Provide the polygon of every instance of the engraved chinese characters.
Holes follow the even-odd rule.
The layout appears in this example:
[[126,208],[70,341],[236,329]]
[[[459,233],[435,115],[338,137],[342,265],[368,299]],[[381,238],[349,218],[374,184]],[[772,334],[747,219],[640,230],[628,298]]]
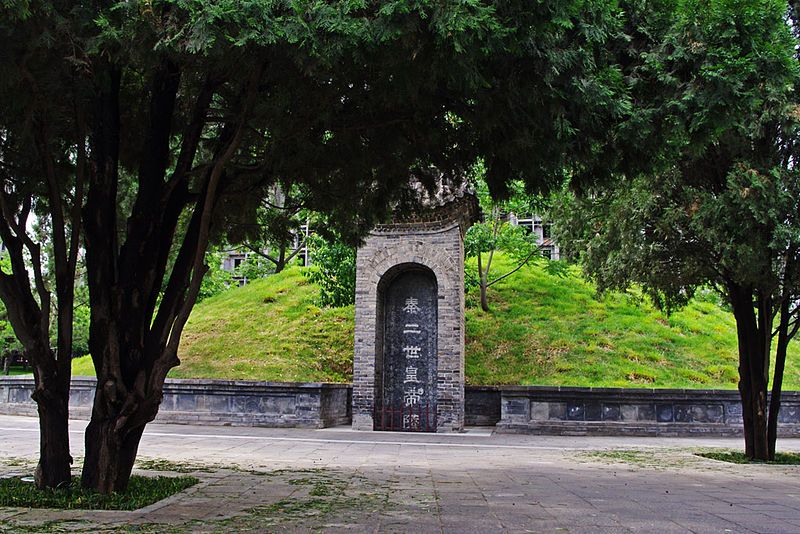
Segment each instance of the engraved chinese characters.
[[435,279],[430,272],[415,269],[403,273],[393,280],[386,292],[384,310],[384,359],[382,382],[382,401],[384,409],[394,412],[400,430],[435,430],[437,354],[437,295]]

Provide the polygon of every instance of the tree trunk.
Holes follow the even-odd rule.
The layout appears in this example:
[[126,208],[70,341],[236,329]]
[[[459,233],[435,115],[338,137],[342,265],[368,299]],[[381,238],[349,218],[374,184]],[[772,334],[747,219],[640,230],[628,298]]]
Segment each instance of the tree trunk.
[[86,454],[81,483],[83,487],[90,488],[104,494],[123,491],[127,488],[137,453],[140,440],[145,426],[126,432],[115,431],[115,419],[99,421],[93,420],[86,429],[85,440]]
[[38,488],[53,488],[69,486],[71,478],[71,469],[72,459],[69,449],[68,416],[68,394],[51,390],[47,391],[37,389],[33,396],[38,406],[40,433],[40,457],[35,473],[35,481]]
[[782,382],[784,373],[786,353],[786,346],[782,348],[780,342],[777,349],[776,362],[776,367],[774,373],[773,386],[770,401],[768,425],[768,460],[775,461],[778,421],[781,404]]
[[278,260],[275,264],[275,274],[280,273],[286,266],[286,245],[282,242],[279,249],[279,255],[277,259]]
[[[488,288],[488,272],[483,271],[482,260],[482,255],[479,251],[477,255],[477,265],[479,273],[480,301],[481,308],[485,313],[490,311],[488,304],[487,292]],[[488,265],[486,270],[488,271]]]
[[751,459],[755,460],[766,461],[769,459],[769,450],[767,438],[767,391],[768,387],[765,381],[756,381],[751,394],[752,400],[751,406],[753,426],[753,453]]
[[739,370],[740,378],[738,384],[738,388],[742,405],[743,433],[745,444],[745,455],[749,458],[753,458],[754,454],[754,443],[755,439],[753,417],[752,417],[751,386],[748,374],[748,371],[744,370],[740,363]]
[[[91,420],[87,428],[82,485],[106,494],[126,490],[144,427],[157,415],[168,370],[180,364],[177,355],[180,337],[199,292],[203,276],[209,270],[204,260],[225,168],[243,139],[247,114],[252,108],[263,69],[254,70],[243,93],[242,115],[239,121],[222,126],[211,165],[205,171],[198,194],[188,195],[189,175],[214,90],[211,84],[205,98],[198,97],[195,119],[185,131],[178,163],[169,180],[164,179],[170,161],[171,123],[178,84],[178,74],[165,56],[165,65],[153,75],[150,124],[144,137],[146,148],[142,158],[157,158],[155,162],[142,165],[137,182],[139,186],[122,247],[118,247],[117,216],[117,193],[119,174],[121,69],[108,63],[106,76],[99,76],[96,99],[98,110],[90,138],[94,171],[91,177],[83,215],[90,302],[90,349],[98,379]],[[191,215],[166,281],[164,277],[176,237],[175,230],[185,208]]]
[[[134,413],[123,415],[117,407],[121,404],[114,401],[119,392],[113,387],[101,387],[99,378],[92,417],[85,433],[85,458],[81,481],[82,487],[91,488],[103,494],[123,491],[127,488],[144,428],[144,424],[131,428],[125,423],[139,414]],[[144,418],[151,420],[156,417],[157,409]],[[135,410],[145,410],[146,406],[140,406]],[[128,404],[129,398],[122,404]]]
[[[740,286],[731,286],[730,299],[736,321],[739,352],[739,390],[742,403],[742,410],[745,444],[745,454],[749,459],[767,461],[769,454],[767,435],[767,393],[768,385],[765,376],[769,347],[765,337],[771,335],[771,324],[759,324],[754,307],[754,291],[750,288],[744,288]],[[759,314],[763,316],[765,311],[760,305]]]
[[769,411],[767,436],[768,442],[768,456],[771,461],[775,460],[778,420],[781,403],[782,383],[784,374],[787,349],[790,338],[789,329],[790,316],[789,307],[789,299],[785,297],[781,305],[776,352],[776,357]]

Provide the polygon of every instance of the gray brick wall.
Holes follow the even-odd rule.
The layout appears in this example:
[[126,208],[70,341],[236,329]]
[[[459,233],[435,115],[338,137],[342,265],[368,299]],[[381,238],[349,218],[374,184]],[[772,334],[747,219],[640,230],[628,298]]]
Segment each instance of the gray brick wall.
[[[742,431],[741,401],[736,390],[635,389],[522,386],[501,386],[501,418],[496,427],[496,432],[524,433],[554,435],[629,435],[652,436],[689,436],[694,435],[725,436],[740,435]],[[783,436],[796,436],[800,434],[800,392],[790,391],[783,394],[779,420],[779,433]]]
[[421,266],[433,271],[438,287],[438,316],[437,429],[442,432],[463,430],[464,422],[464,268],[463,222],[451,221],[382,226],[371,233],[358,251],[357,262],[355,311],[355,341],[352,415],[354,428],[358,430],[372,430],[376,387],[376,370],[380,367],[382,324],[379,302],[379,283],[388,272],[396,273],[406,266]]
[[[350,423],[349,403],[350,386],[346,384],[304,383],[281,383],[195,379],[167,379],[164,388],[164,396],[155,422],[190,424],[312,428],[320,428]],[[30,397],[34,386],[33,377],[1,377],[0,382],[0,414],[36,416],[36,405]],[[72,380],[70,395],[70,417],[78,419],[90,418],[96,383],[95,378],[77,377]]]

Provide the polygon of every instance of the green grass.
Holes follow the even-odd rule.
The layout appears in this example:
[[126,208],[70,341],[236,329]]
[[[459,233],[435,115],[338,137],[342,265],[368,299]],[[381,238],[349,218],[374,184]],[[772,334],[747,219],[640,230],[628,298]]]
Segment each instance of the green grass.
[[0,506],[9,507],[114,510],[135,510],[149,505],[179,492],[197,483],[198,479],[186,476],[176,477],[167,477],[163,476],[149,477],[133,475],[130,479],[127,491],[105,495],[81,488],[79,479],[75,476],[69,488],[53,490],[49,489],[38,490],[32,482],[25,482],[18,478],[0,479]]
[[[347,382],[352,378],[353,308],[325,309],[314,304],[319,289],[304,278],[296,266],[277,275],[254,281],[244,287],[231,289],[196,306],[185,328],[179,353],[181,364],[168,375],[173,378],[214,378],[242,380]],[[89,356],[73,360],[73,375],[92,376],[96,374]]]
[[344,382],[352,377],[353,307],[337,309],[323,309],[314,304],[319,290],[302,276],[299,268],[293,267],[276,276],[255,281],[242,288],[235,288],[202,303],[195,308],[184,332],[180,351],[181,365],[169,375],[177,378],[210,377],[283,381],[319,381]]
[[[22,366],[12,366],[9,368],[9,372],[8,376],[18,376],[33,375],[32,367],[23,368]],[[0,376],[7,376],[3,375],[0,371]]]
[[800,465],[800,453],[788,452],[776,452],[774,461],[763,462],[759,461],[750,461],[743,452],[731,450],[725,451],[714,451],[697,453],[697,456],[730,463],[739,464],[747,464],[751,463],[758,464],[793,465]]
[[[731,315],[712,301],[698,301],[667,318],[636,294],[609,293],[598,300],[594,286],[583,279],[574,268],[564,278],[549,274],[535,264],[494,285],[489,292],[490,313],[480,311],[477,289],[469,292],[466,299],[466,377],[468,384],[572,385],[570,386],[734,389],[738,378],[735,324]],[[244,379],[278,381],[350,381],[352,374],[353,334],[353,308],[322,309],[314,304],[318,289],[301,276],[299,268],[291,268],[280,274],[226,292],[197,305],[187,325],[180,349],[181,365],[170,373],[170,377]],[[791,363],[797,361],[798,349],[791,345],[784,385],[785,389],[800,389],[800,370]],[[74,361],[74,374],[94,375],[88,356]],[[496,274],[500,274],[510,266],[502,256],[495,258]]]
[[[541,267],[533,266],[522,270],[492,287],[489,292],[490,313],[480,311],[476,291],[467,296],[467,332],[466,373],[468,382],[475,384],[535,384],[610,387],[736,388],[738,363],[735,326],[732,315],[712,302],[695,301],[685,309],[667,317],[637,295],[610,293],[598,300],[594,287],[572,269],[564,278],[548,274]],[[800,387],[800,373],[790,362],[784,384],[787,389]],[[502,273],[508,266],[501,257],[497,272]],[[797,350],[793,347],[787,361],[796,361]]]

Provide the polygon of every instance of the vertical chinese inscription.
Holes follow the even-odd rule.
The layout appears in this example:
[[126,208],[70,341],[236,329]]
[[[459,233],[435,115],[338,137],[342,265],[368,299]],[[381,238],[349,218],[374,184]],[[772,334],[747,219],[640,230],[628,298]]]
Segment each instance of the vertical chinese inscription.
[[384,310],[384,354],[381,401],[384,409],[390,409],[397,419],[393,427],[405,430],[435,429],[435,421],[437,358],[437,291],[433,274],[422,270],[411,270],[401,274],[392,281],[385,293]]

